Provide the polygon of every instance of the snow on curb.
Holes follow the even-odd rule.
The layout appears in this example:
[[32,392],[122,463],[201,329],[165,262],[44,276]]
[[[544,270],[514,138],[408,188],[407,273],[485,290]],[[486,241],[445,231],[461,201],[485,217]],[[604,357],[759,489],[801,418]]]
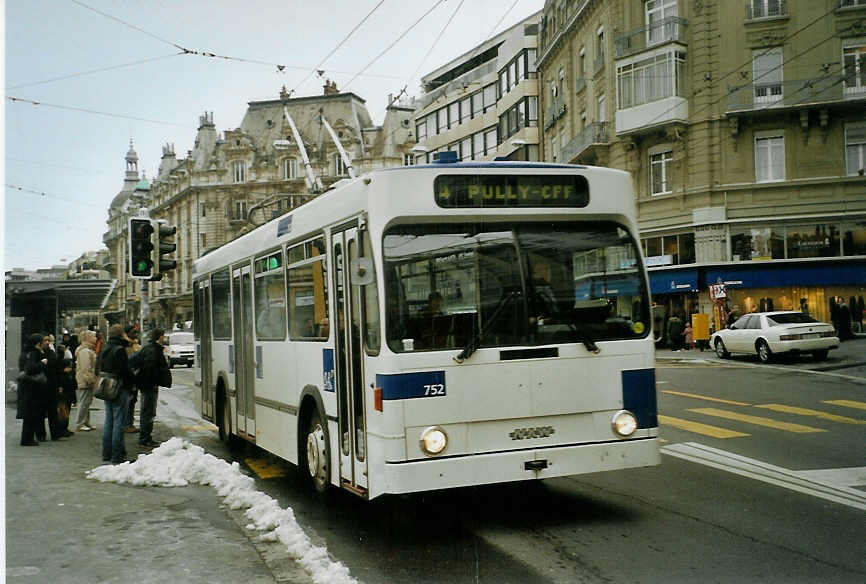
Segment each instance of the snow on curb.
[[135,462],[101,466],[86,472],[87,478],[105,482],[123,483],[139,486],[183,487],[191,483],[212,486],[232,510],[246,508],[244,516],[252,522],[246,528],[267,532],[261,538],[266,541],[277,541],[285,545],[290,555],[320,584],[358,584],[345,565],[330,559],[326,548],[314,545],[298,524],[290,507],[282,509],[276,500],[255,489],[254,479],[241,473],[238,462],[229,463],[205,452],[203,448],[175,436],[146,455],[141,453]]

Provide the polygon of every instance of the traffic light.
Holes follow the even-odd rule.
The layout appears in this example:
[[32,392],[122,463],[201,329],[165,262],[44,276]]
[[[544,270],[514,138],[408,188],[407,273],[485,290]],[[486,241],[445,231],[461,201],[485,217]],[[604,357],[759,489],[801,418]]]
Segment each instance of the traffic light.
[[129,275],[134,278],[148,279],[152,277],[154,268],[153,253],[154,247],[152,239],[154,229],[149,218],[130,218],[128,228],[129,250]]
[[157,251],[156,270],[153,280],[160,280],[163,272],[175,269],[177,265],[176,260],[162,257],[165,254],[173,253],[176,249],[176,245],[171,239],[175,234],[177,230],[176,226],[171,226],[161,220],[154,220],[153,228],[156,235],[156,249]]

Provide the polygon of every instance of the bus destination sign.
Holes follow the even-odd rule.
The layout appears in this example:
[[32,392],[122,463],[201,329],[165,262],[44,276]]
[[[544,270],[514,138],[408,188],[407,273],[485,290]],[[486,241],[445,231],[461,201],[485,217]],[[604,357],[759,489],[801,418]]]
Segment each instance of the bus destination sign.
[[434,182],[435,201],[442,208],[521,207],[586,207],[589,202],[589,190],[587,178],[580,175],[439,175]]

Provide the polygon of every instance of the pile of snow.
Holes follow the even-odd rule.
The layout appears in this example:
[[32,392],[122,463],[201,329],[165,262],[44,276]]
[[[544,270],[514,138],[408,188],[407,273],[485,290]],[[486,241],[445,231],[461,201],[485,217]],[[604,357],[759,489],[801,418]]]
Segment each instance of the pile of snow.
[[254,479],[241,473],[238,462],[229,463],[205,452],[203,448],[174,436],[147,455],[141,454],[136,461],[113,465],[103,465],[87,472],[86,477],[103,482],[125,483],[137,486],[183,487],[191,484],[212,485],[232,510],[246,508],[245,515],[251,522],[246,528],[267,531],[261,538],[267,541],[278,541],[285,545],[292,557],[319,583],[358,584],[344,564],[332,561],[324,547],[315,546],[299,526],[290,507],[282,509],[273,498],[255,489]]

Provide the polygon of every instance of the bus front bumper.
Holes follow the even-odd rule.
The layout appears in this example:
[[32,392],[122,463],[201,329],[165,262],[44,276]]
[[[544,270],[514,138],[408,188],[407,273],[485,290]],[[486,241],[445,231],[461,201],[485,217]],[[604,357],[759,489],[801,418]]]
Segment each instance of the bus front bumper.
[[550,478],[614,470],[658,465],[660,461],[658,437],[650,437],[623,441],[471,455],[385,464],[386,480],[383,493],[401,494],[476,485]]

